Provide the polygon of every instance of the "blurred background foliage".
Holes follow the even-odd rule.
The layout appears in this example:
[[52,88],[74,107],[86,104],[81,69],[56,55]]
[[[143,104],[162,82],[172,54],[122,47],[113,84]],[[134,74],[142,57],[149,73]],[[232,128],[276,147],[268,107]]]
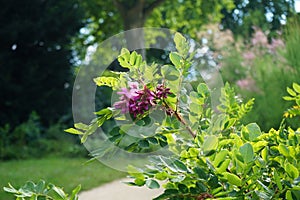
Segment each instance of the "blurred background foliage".
[[[282,112],[289,106],[282,102],[282,97],[285,93],[285,88],[299,77],[300,65],[299,35],[300,31],[297,14],[294,8],[294,1],[278,0],[218,0],[214,1],[194,0],[84,0],[71,0],[57,1],[53,0],[11,1],[0,0],[2,7],[0,11],[0,67],[1,71],[0,80],[0,160],[19,159],[34,157],[40,157],[50,154],[65,156],[86,155],[86,151],[80,146],[78,138],[65,134],[62,130],[72,124],[71,102],[73,81],[79,68],[89,64],[89,60],[100,55],[97,45],[111,36],[125,30],[141,27],[157,27],[168,28],[179,31],[190,36],[203,46],[203,63],[208,66],[219,67],[224,80],[235,84],[241,98],[246,99],[256,97],[256,103],[253,111],[245,121],[257,121],[266,131],[271,127],[278,127]],[[99,101],[101,105],[107,106],[110,102],[108,97],[111,91],[104,88],[96,92],[101,93]],[[148,50],[147,56],[150,60],[162,53]],[[91,56],[91,48],[95,49],[95,54]],[[295,126],[297,121],[290,124]]]

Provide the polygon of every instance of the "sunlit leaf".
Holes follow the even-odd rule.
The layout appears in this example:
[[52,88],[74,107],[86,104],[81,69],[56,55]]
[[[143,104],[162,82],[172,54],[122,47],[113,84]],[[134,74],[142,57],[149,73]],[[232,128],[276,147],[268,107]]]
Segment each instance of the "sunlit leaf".
[[253,161],[254,159],[254,153],[252,145],[249,143],[244,144],[243,146],[241,146],[239,150],[242,156],[245,163],[248,163]]
[[203,147],[202,148],[204,153],[206,154],[213,150],[217,150],[216,149],[218,145],[218,138],[216,136],[212,135],[208,136],[204,139]]
[[149,179],[147,180],[146,181],[146,186],[151,189],[156,189],[160,187],[159,183],[155,180],[153,179]]

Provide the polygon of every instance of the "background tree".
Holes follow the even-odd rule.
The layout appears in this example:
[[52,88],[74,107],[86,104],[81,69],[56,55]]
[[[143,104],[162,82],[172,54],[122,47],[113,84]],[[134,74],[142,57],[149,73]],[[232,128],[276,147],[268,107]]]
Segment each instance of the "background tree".
[[[282,26],[282,22],[286,21],[295,11],[294,6],[294,0],[253,0],[249,1],[245,0],[234,0],[235,9],[231,10],[226,9],[222,9],[221,13],[225,16],[222,19],[222,24],[225,29],[229,29],[236,35],[240,35],[249,38],[252,34],[254,32],[253,27],[254,26],[258,27],[265,31],[270,31],[274,33],[279,30],[280,30]],[[269,36],[273,36],[276,34],[272,34]]]
[[[82,34],[74,43],[74,48],[77,50],[79,57],[83,58],[85,54],[85,50],[82,45],[91,45],[103,40],[115,34],[125,30],[142,27],[157,27],[168,28],[182,32],[190,35],[195,36],[201,25],[213,21],[218,21],[222,18],[221,8],[231,10],[234,6],[233,1],[223,0],[207,1],[187,0],[183,1],[163,0],[117,0],[111,1],[89,0],[82,3],[86,10],[86,18],[87,26],[82,30]],[[141,34],[128,36],[127,39],[134,38],[134,41],[141,41]],[[130,43],[129,45],[135,45]]]
[[48,123],[59,118],[69,110],[71,103],[71,88],[68,86],[72,73],[71,69],[73,56],[69,46],[72,37],[78,33],[79,29],[83,26],[82,19],[82,10],[79,6],[79,1],[75,0],[69,0],[59,1],[51,0],[43,1],[39,0],[25,1],[20,1],[16,0],[8,1],[1,0],[0,21],[1,26],[0,33],[0,67],[1,71],[0,82],[0,125],[7,123],[14,125],[18,124],[24,121],[33,110],[37,111],[43,121]]

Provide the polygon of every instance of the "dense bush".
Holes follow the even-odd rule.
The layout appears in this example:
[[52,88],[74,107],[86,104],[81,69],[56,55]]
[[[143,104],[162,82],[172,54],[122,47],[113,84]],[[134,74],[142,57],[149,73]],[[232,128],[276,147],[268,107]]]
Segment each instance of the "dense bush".
[[[264,133],[256,123],[244,123],[240,120],[253,108],[254,98],[243,104],[228,83],[221,90],[220,103],[215,109],[211,103],[214,97],[206,84],[200,82],[194,89],[187,86],[185,80],[190,80],[188,77],[193,55],[188,53],[189,47],[185,39],[180,34],[176,34],[174,40],[178,51],[169,53],[172,65],[164,65],[159,70],[155,64],[149,66],[141,60],[141,56],[123,49],[118,59],[122,67],[130,69],[128,73],[123,73],[109,77],[104,76],[94,79],[98,86],[110,86],[116,91],[120,98],[113,106],[96,112],[97,116],[90,124],[76,123],[74,128],[67,129],[66,131],[75,134],[81,135],[84,143],[95,130],[113,117],[118,121],[123,121],[106,134],[106,141],[112,143],[121,150],[112,152],[102,146],[98,150],[97,155],[100,157],[110,153],[116,156],[124,150],[128,152],[141,153],[147,150],[155,151],[161,148],[172,153],[171,155],[153,155],[149,157],[150,163],[140,168],[128,166],[129,175],[135,180],[127,184],[138,186],[145,185],[152,189],[160,187],[158,180],[163,181],[164,193],[154,199],[187,200],[198,199],[286,199],[291,200],[300,198],[300,183],[299,179],[300,163],[300,128],[294,129],[286,125],[286,118],[300,115],[300,85],[295,83],[287,91],[290,96],[285,96],[284,100],[295,101],[296,105],[286,111],[278,129],[271,129]],[[136,134],[143,137],[134,137],[127,133],[134,128]],[[154,126],[153,133],[139,131]],[[152,119],[151,117],[159,110],[159,118]],[[190,138],[184,137],[190,134]]]
[[39,116],[34,112],[32,112],[27,121],[17,126],[12,130],[8,124],[0,128],[0,159],[3,160],[14,159],[37,158],[49,155],[79,156],[86,156],[87,154],[85,149],[81,146],[79,144],[78,138],[65,134],[62,130],[66,127],[61,123],[57,123],[50,126],[46,128],[41,125]]
[[[192,87],[184,81],[190,81],[189,72],[194,54],[189,54],[189,45],[183,36],[176,34],[174,39],[177,51],[169,54],[172,65],[165,65],[160,68],[155,64],[148,66],[137,53],[123,49],[118,59],[122,67],[130,69],[127,73],[116,73],[112,76],[104,76],[93,79],[98,86],[110,86],[119,96],[119,101],[115,102],[112,107],[105,108],[95,113],[98,117],[93,119],[90,124],[78,123],[65,131],[82,136],[81,141],[86,142],[97,129],[112,118],[123,123],[117,123],[109,132],[105,133],[104,144],[112,144],[120,150],[111,150],[101,143],[96,154],[99,158],[116,156],[123,151],[133,154],[154,152],[160,149],[170,154],[148,155],[149,162],[142,167],[128,166],[129,175],[134,179],[129,185],[140,186],[145,185],[151,189],[160,187],[160,180],[165,190],[161,195],[154,199],[158,200],[167,199],[171,200],[236,199],[252,199],[256,200],[283,199],[291,200],[300,198],[300,128],[294,129],[286,125],[286,118],[300,116],[300,85],[295,83],[287,90],[288,96],[283,96],[285,100],[294,102],[294,106],[286,111],[278,129],[271,129],[264,133],[256,123],[244,123],[240,120],[253,108],[254,98],[243,104],[234,90],[228,83],[221,89],[220,100],[218,106],[213,105],[214,97],[212,90],[204,83],[198,82],[196,87]],[[13,194],[19,191],[14,189]],[[34,188],[29,189],[30,193]]]

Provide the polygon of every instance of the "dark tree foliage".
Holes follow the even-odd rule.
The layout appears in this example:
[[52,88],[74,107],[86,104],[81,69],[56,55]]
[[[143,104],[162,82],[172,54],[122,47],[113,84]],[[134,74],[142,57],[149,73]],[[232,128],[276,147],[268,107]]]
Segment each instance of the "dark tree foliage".
[[271,31],[271,35],[281,28],[282,24],[281,22],[284,21],[295,13],[294,6],[294,0],[233,0],[236,8],[232,10],[224,9],[221,11],[224,16],[222,20],[222,24],[225,29],[229,29],[236,35],[240,35],[245,37],[249,37],[253,32],[253,26],[259,27],[266,31],[267,30]]
[[[234,9],[233,0],[217,0],[209,1],[187,0],[112,0],[108,1],[98,0],[87,0],[82,1],[82,5],[85,9],[86,13],[85,17],[87,25],[82,33],[74,43],[74,47],[80,58],[84,57],[86,50],[83,46],[91,45],[104,40],[115,34],[119,33],[122,31],[143,27],[161,27],[179,31],[195,38],[201,26],[206,23],[213,22],[219,22],[221,18],[221,8],[229,10]],[[127,41],[135,41],[127,43],[128,48],[136,46],[132,43],[141,43],[141,36],[143,33],[136,32],[136,34],[130,35],[125,35]]]
[[71,38],[77,34],[82,26],[82,9],[80,8],[77,0],[65,0],[61,1],[53,0],[32,0],[28,1],[12,0],[10,1],[0,0],[1,4],[0,15],[0,74],[0,126],[8,122],[13,126],[26,120],[30,114],[34,109],[41,117],[42,121],[46,124],[56,120],[70,109],[71,101],[71,88],[66,88],[72,76],[71,66],[72,64],[72,53],[69,47],[71,42]]

